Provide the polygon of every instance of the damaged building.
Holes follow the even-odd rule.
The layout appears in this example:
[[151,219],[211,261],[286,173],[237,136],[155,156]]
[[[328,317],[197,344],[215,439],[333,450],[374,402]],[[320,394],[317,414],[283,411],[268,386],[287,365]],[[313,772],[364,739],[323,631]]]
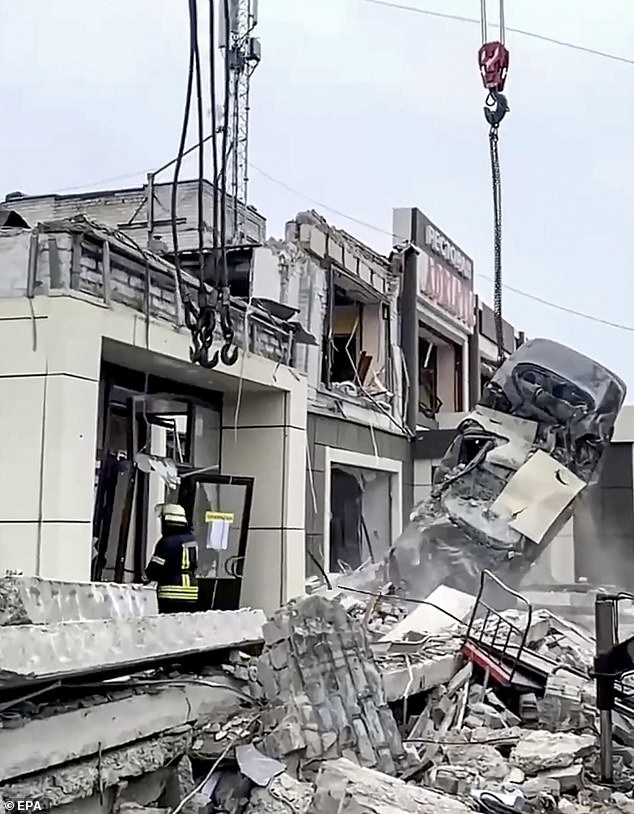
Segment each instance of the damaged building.
[[[2,363],[2,424],[12,429],[1,451],[0,567],[53,578],[84,580],[140,581],[160,531],[154,508],[168,497],[184,503],[201,544],[201,574],[206,606],[230,609],[245,605],[273,609],[286,599],[302,593],[304,584],[304,492],[294,487],[303,477],[305,456],[306,382],[287,365],[293,353],[294,326],[237,298],[231,304],[236,343],[243,348],[239,364],[208,370],[190,364],[190,334],[185,328],[174,266],[164,257],[142,248],[127,235],[81,216],[0,229],[0,329],[5,352]],[[184,270],[185,285],[194,297],[199,280]],[[218,524],[228,524],[227,534],[218,534]],[[266,567],[267,581],[259,579]]]
[[193,614],[157,615],[155,592],[139,585],[81,584],[13,576],[0,579],[0,805],[31,801],[32,810],[50,810],[60,814],[341,814],[547,814],[631,814],[634,752],[628,721],[634,709],[621,688],[616,692],[610,781],[601,783],[606,764],[595,735],[597,717],[595,684],[591,677],[595,643],[591,633],[551,615],[524,609],[482,615],[483,599],[442,587],[412,611],[389,596],[368,599],[349,594],[345,587],[289,602],[267,618],[260,610],[210,611]]
[[254,294],[271,297],[297,312],[300,321],[317,341],[298,350],[295,364],[306,375],[308,392],[306,502],[307,573],[317,575],[322,571],[338,571],[342,567],[356,568],[369,557],[380,559],[402,527],[404,517],[413,503],[409,436],[402,417],[403,372],[400,351],[398,300],[400,289],[398,258],[384,258],[345,232],[332,227],[316,212],[303,212],[287,225],[284,241],[269,240],[267,253],[260,253],[254,271]]

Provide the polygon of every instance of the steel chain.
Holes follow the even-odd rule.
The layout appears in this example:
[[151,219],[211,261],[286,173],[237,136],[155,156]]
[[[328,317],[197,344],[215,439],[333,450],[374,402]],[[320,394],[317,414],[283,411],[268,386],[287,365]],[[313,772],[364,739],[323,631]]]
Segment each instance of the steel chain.
[[504,359],[504,336],[502,312],[502,213],[501,180],[498,147],[499,135],[498,130],[500,125],[493,125],[490,129],[489,136],[492,182],[494,221],[494,312],[496,339],[498,354],[498,364],[502,363]]

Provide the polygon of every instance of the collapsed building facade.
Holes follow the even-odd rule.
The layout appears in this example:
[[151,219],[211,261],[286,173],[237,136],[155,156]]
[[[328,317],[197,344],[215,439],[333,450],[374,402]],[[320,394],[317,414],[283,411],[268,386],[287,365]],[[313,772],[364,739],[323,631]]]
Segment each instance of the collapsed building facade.
[[[465,294],[457,299],[442,295],[458,271],[426,242],[425,229],[411,236],[432,259],[418,270],[415,299],[422,349],[413,362],[403,351],[404,282],[410,270],[402,250],[385,258],[314,213],[302,213],[289,223],[284,241],[266,240],[266,221],[253,207],[245,210],[246,243],[228,252],[237,341],[245,350],[245,359],[232,368],[221,366],[211,374],[186,364],[188,337],[176,291],[168,185],[152,183],[151,187],[73,195],[7,195],[4,212],[28,225],[49,224],[38,231],[37,263],[27,256],[26,233],[4,231],[5,255],[21,272],[5,270],[6,339],[22,349],[18,328],[29,336],[28,319],[32,305],[46,306],[46,321],[54,345],[63,324],[67,346],[93,358],[79,367],[66,356],[65,385],[81,374],[99,382],[97,402],[83,397],[86,419],[96,430],[81,429],[82,471],[75,464],[64,493],[66,502],[54,511],[45,499],[39,524],[39,502],[22,508],[8,491],[6,519],[0,505],[1,522],[22,524],[21,535],[45,527],[45,534],[84,540],[79,559],[68,566],[54,553],[52,566],[40,553],[7,555],[2,565],[52,577],[139,580],[159,528],[151,510],[167,492],[161,473],[137,466],[139,454],[176,458],[182,471],[205,469],[204,475],[186,475],[180,495],[201,518],[209,511],[234,515],[231,550],[219,558],[213,552],[205,565],[206,577],[226,580],[227,600],[215,593],[216,602],[236,604],[236,599],[270,609],[303,587],[302,578],[357,565],[369,557],[380,559],[406,522],[416,498],[413,437],[469,402],[468,340],[483,322],[467,312],[473,307],[472,274],[463,275]],[[197,184],[181,181],[177,193],[179,259],[193,289],[197,265]],[[268,597],[254,595],[248,583],[272,552],[283,574]],[[40,337],[38,363],[28,347],[5,372],[7,389],[13,389],[13,375],[40,375],[47,357]],[[212,189],[206,182],[203,189],[204,251],[211,250]],[[255,570],[246,569],[243,586],[227,576],[237,560],[243,573],[248,542]],[[86,476],[93,436],[99,471],[96,492]],[[408,425],[407,402],[411,395],[434,409],[418,409],[413,426]],[[237,438],[256,439],[257,456],[240,457]],[[59,450],[41,469],[48,481],[60,460]],[[68,505],[72,488],[81,481],[83,490],[73,512]],[[70,462],[77,441],[65,438],[59,448]],[[55,417],[47,412],[48,434],[60,439]],[[408,387],[411,365],[419,365],[418,387]],[[38,443],[32,435],[33,455],[29,471],[37,469]],[[295,474],[300,455],[306,472],[304,485]],[[210,525],[198,519],[196,533],[205,539]],[[263,497],[273,482],[278,485],[273,502]],[[19,418],[7,411],[6,422],[13,427]],[[453,334],[465,341],[461,347],[451,345]],[[64,310],[54,328],[54,309]],[[81,337],[71,336],[84,319]],[[36,424],[39,415],[20,418]],[[233,475],[232,488],[221,480]],[[133,325],[120,332],[125,318]]]
[[[192,365],[169,246],[144,250],[124,232],[81,215],[31,224],[14,212],[0,234],[1,329],[12,354],[4,357],[4,416],[17,435],[3,450],[2,566],[38,575],[0,578],[0,802],[30,801],[62,812],[280,814],[465,814],[469,811],[582,814],[632,811],[631,687],[625,682],[627,641],[595,642],[590,631],[533,610],[526,598],[500,584],[483,565],[512,577],[506,559],[531,568],[536,550],[551,543],[610,443],[625,391],[617,376],[555,343],[527,342],[498,370],[473,406],[470,379],[453,388],[453,407],[474,406],[435,473],[431,501],[414,513],[416,540],[398,535],[411,506],[415,476],[409,449],[423,429],[406,386],[411,366],[402,320],[407,276],[421,279],[416,242],[383,258],[311,213],[297,216],[283,241],[242,247],[232,256],[236,287],[233,306],[240,364],[207,371]],[[154,590],[137,585],[158,529],[150,507],[167,499],[183,502],[199,539],[205,610],[190,614],[158,615]],[[429,223],[430,249],[467,280],[470,261]],[[484,592],[488,579],[525,609],[500,612]],[[440,522],[462,541],[451,550],[434,536]],[[446,281],[421,293],[423,302],[459,289]],[[194,252],[182,255],[187,284],[195,294]],[[230,544],[218,546],[214,523],[228,523]],[[458,316],[475,330],[478,323],[466,304]],[[467,331],[454,360],[471,355]],[[308,559],[324,580],[306,583]],[[369,558],[377,567],[347,572]],[[440,276],[427,262],[425,280]],[[600,749],[594,732],[601,719]]]

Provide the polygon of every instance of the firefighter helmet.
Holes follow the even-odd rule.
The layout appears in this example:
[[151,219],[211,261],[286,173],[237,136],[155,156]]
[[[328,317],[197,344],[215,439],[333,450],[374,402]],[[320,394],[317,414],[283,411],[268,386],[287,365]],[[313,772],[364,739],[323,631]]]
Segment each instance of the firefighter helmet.
[[183,507],[177,504],[163,504],[161,507],[161,511],[160,516],[163,521],[175,525],[187,526],[188,524],[186,513]]

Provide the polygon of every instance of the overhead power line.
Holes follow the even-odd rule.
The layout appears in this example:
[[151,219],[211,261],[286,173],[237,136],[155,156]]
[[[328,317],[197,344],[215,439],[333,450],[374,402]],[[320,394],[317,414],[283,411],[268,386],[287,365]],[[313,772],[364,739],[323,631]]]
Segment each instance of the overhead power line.
[[[393,233],[383,228],[369,222],[346,213],[299,190],[249,161],[249,167],[271,182],[311,204],[332,214],[370,230],[394,238]],[[609,320],[581,311],[563,306],[504,283],[503,288],[519,296],[558,311],[609,327],[628,332],[634,332],[634,326],[624,324]],[[141,177],[148,172],[143,170],[138,172],[100,181],[84,184],[83,188],[97,186],[109,181],[122,180],[137,177]],[[59,190],[54,194],[60,194],[64,192],[79,190],[83,187],[75,187]],[[477,272],[478,277],[489,282],[493,282],[490,276]],[[198,145],[193,145],[187,152],[193,151]],[[405,240],[410,239],[399,235],[395,237]]]
[[[324,203],[291,186],[250,162],[250,167],[268,180],[319,208],[378,233],[386,235],[392,239],[396,237],[402,240],[410,240],[407,236],[395,235],[390,231],[369,222],[347,214]],[[634,332],[634,326],[624,324],[609,320],[584,312],[564,306],[558,304],[504,283],[503,288],[517,295],[559,311],[596,323],[628,332]],[[476,276],[489,282],[493,282],[493,278],[481,273],[476,273]]]
[[[370,230],[394,238],[393,233],[383,228],[364,220],[344,212],[299,190],[249,161],[249,167],[271,182],[311,204],[332,214]],[[609,320],[558,304],[504,283],[503,288],[519,296],[558,311],[609,327],[628,332],[634,332],[634,326],[624,324]],[[83,188],[96,186],[112,181],[141,177],[148,172],[143,170],[114,178],[84,184]],[[57,190],[54,194],[79,190],[83,187],[73,187],[65,189]],[[482,273],[476,273],[478,277],[489,282],[493,282],[492,278]],[[193,145],[187,152],[193,151],[198,145]],[[410,238],[396,235],[396,237],[405,240]]]
[[[538,33],[506,26],[506,30],[526,37],[611,60],[627,64],[634,65],[634,58],[629,58],[562,40]],[[358,0],[362,2],[394,10],[415,13],[436,18],[479,25],[482,23],[479,19],[465,16],[435,11],[405,4],[390,2],[386,0]]]

